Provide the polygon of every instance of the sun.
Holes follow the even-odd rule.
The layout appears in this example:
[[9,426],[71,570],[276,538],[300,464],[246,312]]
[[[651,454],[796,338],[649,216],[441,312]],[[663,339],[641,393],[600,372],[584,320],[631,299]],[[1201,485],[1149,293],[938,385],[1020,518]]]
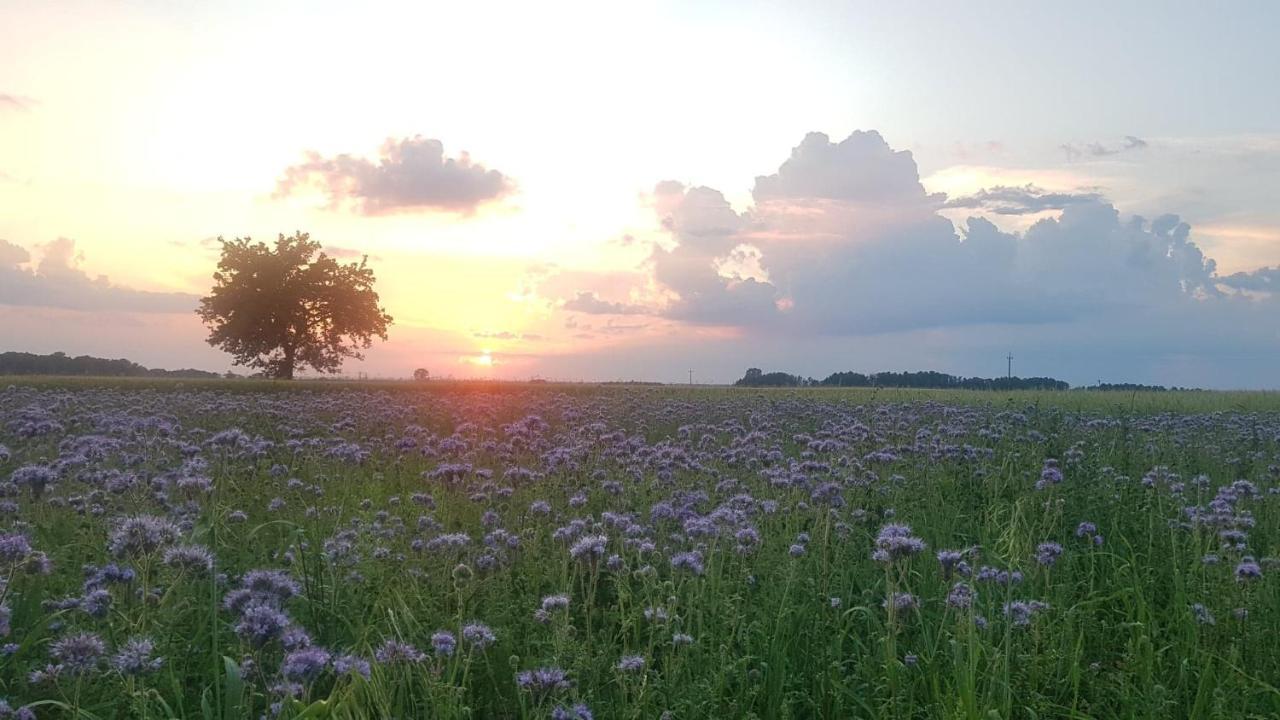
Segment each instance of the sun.
[[489,350],[484,350],[482,353],[474,358],[475,364],[486,367],[490,367],[493,366],[494,362],[493,356]]

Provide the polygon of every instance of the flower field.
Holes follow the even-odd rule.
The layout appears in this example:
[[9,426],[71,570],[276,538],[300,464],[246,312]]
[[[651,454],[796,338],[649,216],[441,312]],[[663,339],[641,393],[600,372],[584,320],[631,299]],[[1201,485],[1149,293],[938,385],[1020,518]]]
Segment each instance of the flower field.
[[0,390],[0,718],[825,718],[1275,718],[1280,706],[1280,397],[1171,393],[1164,397],[1070,393],[1018,394],[712,390],[516,385],[262,385],[245,383],[32,383]]

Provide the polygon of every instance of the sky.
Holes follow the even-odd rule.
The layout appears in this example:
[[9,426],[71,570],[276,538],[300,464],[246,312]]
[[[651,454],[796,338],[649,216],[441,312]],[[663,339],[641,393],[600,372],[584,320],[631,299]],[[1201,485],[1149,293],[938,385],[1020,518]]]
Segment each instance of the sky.
[[377,2],[0,2],[0,349],[123,357],[154,367],[229,370],[231,357],[209,346],[194,307],[211,286],[221,236],[267,240],[302,229],[344,261],[368,256],[383,304],[395,319],[388,338],[343,372],[406,378],[419,366],[438,376],[526,379],[730,382],[752,366],[821,378],[830,372],[927,369],[985,377],[1003,374],[1008,352],[1018,375],[1224,388],[1280,388],[1280,94],[1272,90],[1280,65],[1273,39],[1280,5],[1269,2],[903,2],[399,3]]

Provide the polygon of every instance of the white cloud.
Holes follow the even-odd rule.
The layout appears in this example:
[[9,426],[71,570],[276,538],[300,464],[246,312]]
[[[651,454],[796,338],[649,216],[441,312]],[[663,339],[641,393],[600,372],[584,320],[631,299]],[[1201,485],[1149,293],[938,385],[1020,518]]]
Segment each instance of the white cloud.
[[432,210],[470,214],[483,204],[497,200],[515,191],[513,181],[501,173],[473,162],[465,151],[458,158],[445,158],[442,143],[438,140],[417,136],[399,141],[390,138],[382,145],[378,162],[344,153],[327,159],[315,152],[308,154],[305,162],[288,167],[277,186],[277,197],[296,194],[309,187],[317,187],[328,196],[330,207],[334,209],[348,207],[364,215],[380,215],[393,213]]

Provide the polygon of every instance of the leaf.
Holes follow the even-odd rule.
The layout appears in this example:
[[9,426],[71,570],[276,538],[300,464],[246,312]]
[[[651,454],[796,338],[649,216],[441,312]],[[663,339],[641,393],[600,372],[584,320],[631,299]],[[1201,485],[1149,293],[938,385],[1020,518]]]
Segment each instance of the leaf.
[[244,683],[239,666],[229,657],[224,656],[225,675],[224,684],[224,710],[223,714],[224,720],[237,720],[245,715],[242,709],[244,701]]

